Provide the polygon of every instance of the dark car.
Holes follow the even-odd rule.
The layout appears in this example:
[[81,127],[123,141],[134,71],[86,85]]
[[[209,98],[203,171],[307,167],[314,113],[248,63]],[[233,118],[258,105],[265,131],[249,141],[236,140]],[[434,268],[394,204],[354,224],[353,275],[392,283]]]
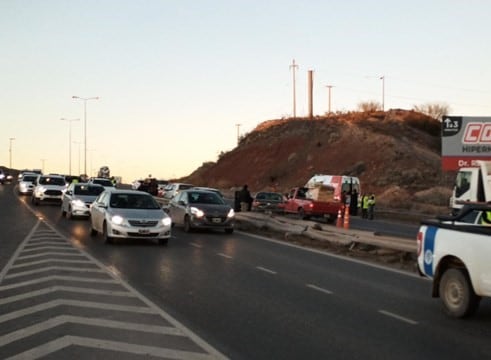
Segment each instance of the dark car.
[[234,231],[235,215],[233,208],[225,202],[223,198],[219,196],[216,192],[203,190],[188,189],[180,191],[170,202],[167,210],[174,224],[180,225],[184,227],[184,231],[189,232],[195,229],[223,229],[227,233],[231,233]]
[[285,201],[284,197],[281,193],[273,192],[258,192],[253,199],[251,210],[254,211],[282,213],[284,212],[284,205]]

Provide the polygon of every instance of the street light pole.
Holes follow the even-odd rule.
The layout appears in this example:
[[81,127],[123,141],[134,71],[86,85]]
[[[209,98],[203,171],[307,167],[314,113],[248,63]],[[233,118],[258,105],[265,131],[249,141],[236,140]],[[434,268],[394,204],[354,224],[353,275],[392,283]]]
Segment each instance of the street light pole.
[[16,139],[14,138],[9,138],[9,168],[11,171],[12,167],[12,141]]
[[331,90],[333,86],[334,85],[326,85],[326,86],[328,89],[328,114],[332,113],[331,112]]
[[293,118],[296,118],[296,78],[295,73],[296,69],[298,69],[299,65],[295,63],[295,59],[293,59],[292,63],[289,67],[291,70],[292,68],[293,78]]
[[385,98],[385,76],[381,76],[380,79],[381,81],[382,79],[382,111],[384,111],[385,105],[384,106]]
[[93,97],[85,98],[77,96],[72,96],[73,99],[79,99],[84,101],[84,174],[87,175],[87,116],[86,105],[88,100],[97,100],[100,98],[98,97]]
[[67,174],[72,175],[72,168],[71,163],[72,155],[71,144],[72,146],[71,135],[71,128],[72,122],[81,120],[79,119],[71,119],[61,118],[60,120],[64,121],[68,121],[69,125],[69,173]]
[[239,145],[240,139],[240,128],[241,124],[237,123],[239,124],[236,124],[237,130],[237,145]]
[[73,142],[73,143],[78,145],[78,175],[82,174],[81,173],[80,164],[81,151],[80,153],[80,144],[81,146],[82,142]]

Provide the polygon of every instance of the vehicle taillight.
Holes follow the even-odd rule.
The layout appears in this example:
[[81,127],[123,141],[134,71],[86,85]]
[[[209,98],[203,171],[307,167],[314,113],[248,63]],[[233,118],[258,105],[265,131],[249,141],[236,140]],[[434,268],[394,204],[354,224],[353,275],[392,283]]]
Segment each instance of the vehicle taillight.
[[423,244],[423,232],[421,231],[419,231],[417,235],[417,255],[418,257],[421,253]]

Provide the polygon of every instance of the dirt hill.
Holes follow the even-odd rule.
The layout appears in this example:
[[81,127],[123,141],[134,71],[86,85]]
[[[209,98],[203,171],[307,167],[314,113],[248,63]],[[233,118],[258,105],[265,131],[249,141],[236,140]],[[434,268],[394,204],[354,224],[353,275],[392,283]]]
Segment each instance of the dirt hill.
[[447,205],[454,174],[442,174],[440,151],[441,142],[439,121],[417,112],[401,110],[393,110],[386,112],[364,113],[356,112],[309,119],[283,119],[266,121],[258,125],[253,131],[242,137],[238,147],[226,153],[222,153],[217,162],[207,162],[183,180],[196,184],[224,189],[233,189],[247,183],[252,192],[270,189],[287,192],[290,187],[302,185],[314,174],[350,175],[360,177],[363,192],[377,193],[378,203],[388,207],[423,209],[419,204]]

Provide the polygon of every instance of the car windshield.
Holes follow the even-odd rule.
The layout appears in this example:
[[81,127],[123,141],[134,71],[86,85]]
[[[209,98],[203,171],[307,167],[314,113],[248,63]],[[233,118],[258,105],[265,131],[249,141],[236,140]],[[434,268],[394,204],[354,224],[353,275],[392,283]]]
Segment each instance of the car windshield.
[[24,177],[23,175],[22,181],[31,182],[35,181],[37,177],[36,175],[25,175]]
[[44,185],[52,185],[63,186],[65,185],[65,181],[63,178],[57,177],[41,177],[39,183],[39,184]]
[[109,186],[113,187],[113,183],[109,180],[103,179],[94,179],[92,182],[95,184],[100,184],[100,185],[108,187]]
[[114,208],[137,209],[159,209],[160,207],[158,203],[154,200],[152,196],[143,194],[138,194],[122,193],[120,194],[112,194],[110,200],[110,206]]
[[224,202],[223,199],[219,197],[216,193],[212,192],[188,192],[188,195],[189,203],[194,204],[217,204],[221,205],[225,203]]
[[104,192],[104,188],[100,186],[95,186],[85,185],[79,184],[81,185],[76,185],[74,189],[74,194],[79,195],[95,196],[99,195],[103,190]]
[[277,193],[258,193],[256,197],[257,200],[264,201],[270,201],[281,202],[283,199],[281,194]]

